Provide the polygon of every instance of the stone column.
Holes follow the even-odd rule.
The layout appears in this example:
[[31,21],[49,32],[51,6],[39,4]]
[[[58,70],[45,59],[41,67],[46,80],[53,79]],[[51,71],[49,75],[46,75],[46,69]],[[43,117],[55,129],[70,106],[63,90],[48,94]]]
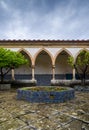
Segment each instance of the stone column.
[[15,80],[14,69],[11,70],[12,74],[12,80]]
[[77,79],[75,77],[75,68],[73,68],[73,80]]
[[55,65],[53,65],[52,68],[52,77],[53,75],[52,80],[55,80]]
[[35,67],[36,66],[32,65],[32,80],[35,80],[35,76],[34,71]]

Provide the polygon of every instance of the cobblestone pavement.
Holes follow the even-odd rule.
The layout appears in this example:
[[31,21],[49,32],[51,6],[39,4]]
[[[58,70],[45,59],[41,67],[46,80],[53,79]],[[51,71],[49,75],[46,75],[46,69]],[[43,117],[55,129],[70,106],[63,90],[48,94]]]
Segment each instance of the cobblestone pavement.
[[52,104],[36,103],[29,103],[25,101],[22,101],[16,100],[16,92],[15,90],[13,91],[4,91],[0,92],[0,130],[89,130],[89,92],[83,93],[85,92],[76,92],[76,96],[74,100],[69,101],[65,103]]

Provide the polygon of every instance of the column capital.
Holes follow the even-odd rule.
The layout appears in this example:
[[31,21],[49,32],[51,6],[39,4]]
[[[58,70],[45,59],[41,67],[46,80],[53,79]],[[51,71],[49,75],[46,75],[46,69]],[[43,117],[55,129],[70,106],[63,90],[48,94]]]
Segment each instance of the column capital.
[[55,65],[52,65],[53,70],[55,67]]
[[35,65],[32,65],[31,68],[35,68]]

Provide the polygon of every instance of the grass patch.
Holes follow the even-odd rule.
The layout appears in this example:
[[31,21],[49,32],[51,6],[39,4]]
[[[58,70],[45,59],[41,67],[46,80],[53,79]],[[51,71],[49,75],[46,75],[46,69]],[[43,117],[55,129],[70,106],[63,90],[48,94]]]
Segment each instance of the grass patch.
[[49,86],[44,86],[46,87],[42,86],[44,87],[40,86],[42,87],[25,87],[20,90],[24,90],[37,91],[45,91],[49,92],[50,91],[59,91],[57,92],[67,90],[67,88],[61,87]]

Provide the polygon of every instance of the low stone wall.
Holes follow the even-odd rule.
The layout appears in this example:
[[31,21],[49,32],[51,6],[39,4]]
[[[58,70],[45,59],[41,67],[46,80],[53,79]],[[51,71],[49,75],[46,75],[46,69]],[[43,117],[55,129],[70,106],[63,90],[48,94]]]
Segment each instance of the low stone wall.
[[11,84],[0,84],[0,90],[7,90],[11,89]]
[[37,82],[36,80],[14,80],[16,81],[12,81],[11,84],[12,88],[17,88],[20,87],[18,88],[22,87],[35,86],[36,86]]
[[[58,80],[54,79],[56,80],[51,80],[51,85],[54,86],[68,86],[72,87],[76,85],[81,85],[81,80]],[[86,80],[86,85],[89,85],[89,80]]]
[[89,84],[88,86],[84,86],[76,85],[74,87],[75,91],[78,91],[89,92]]
[[52,91],[48,92],[44,91],[34,91],[28,90],[18,89],[17,92],[17,99],[29,101],[27,102],[35,102],[50,103],[59,103],[67,101],[73,99],[75,96],[74,90],[70,88],[67,89],[69,90],[65,90],[58,92]]

